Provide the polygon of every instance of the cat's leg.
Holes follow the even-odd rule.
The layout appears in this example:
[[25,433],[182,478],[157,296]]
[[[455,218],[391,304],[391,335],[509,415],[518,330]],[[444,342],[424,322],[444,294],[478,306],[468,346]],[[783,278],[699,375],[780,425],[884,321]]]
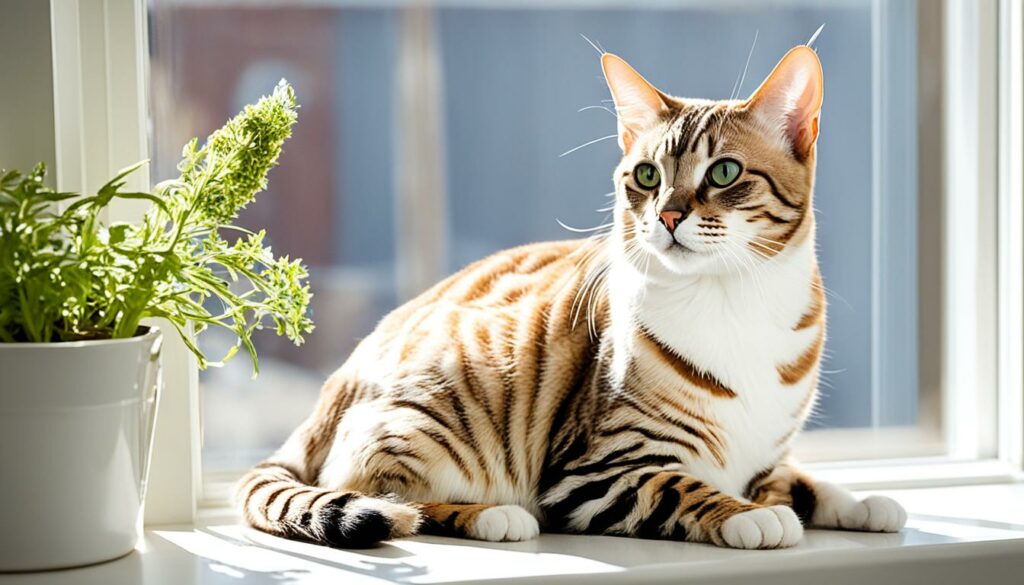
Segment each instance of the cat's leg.
[[755,503],[765,505],[786,505],[792,507],[805,524],[813,527],[879,532],[896,532],[905,526],[907,515],[902,506],[893,499],[883,496],[870,496],[860,500],[846,489],[832,483],[814,480],[790,463],[781,463],[768,473],[752,482],[746,493]]
[[521,541],[535,538],[539,533],[539,526],[536,517],[522,507],[514,505],[460,504],[432,503],[430,504],[417,504],[423,515],[424,521],[420,527],[420,533],[492,541]]
[[763,505],[747,502],[724,493],[705,483],[680,471],[661,470],[645,467],[630,469],[611,469],[584,475],[571,475],[543,494],[542,505],[548,525],[555,529],[578,533],[622,535],[713,543],[720,546],[749,549],[786,547],[794,545],[802,538],[802,525],[791,507],[783,505]]
[[333,547],[356,548],[372,546],[380,541],[414,535],[421,520],[418,510],[391,497],[370,495],[350,490],[331,490],[308,484],[301,477],[301,471],[288,463],[269,461],[256,466],[239,482],[237,497],[244,519],[251,526],[276,536],[308,541]]

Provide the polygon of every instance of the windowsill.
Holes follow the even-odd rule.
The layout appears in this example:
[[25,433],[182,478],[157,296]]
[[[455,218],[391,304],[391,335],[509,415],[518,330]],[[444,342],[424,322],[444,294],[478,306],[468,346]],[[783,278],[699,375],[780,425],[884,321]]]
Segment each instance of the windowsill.
[[607,537],[544,535],[534,542],[497,544],[433,537],[420,537],[392,542],[364,551],[336,550],[279,539],[240,527],[230,518],[209,518],[196,527],[151,527],[136,552],[120,560],[82,569],[32,574],[0,576],[0,584],[111,585],[142,583],[149,585],[236,584],[240,582],[269,583],[417,583],[476,582],[504,579],[517,583],[585,582],[592,585],[603,583],[666,582],[737,583],[855,583],[912,581],[939,585],[983,578],[986,583],[1016,583],[1024,570],[1024,483],[885,491],[905,505],[911,514],[907,529],[896,535],[810,530],[797,548],[774,551],[736,551],[695,544]]

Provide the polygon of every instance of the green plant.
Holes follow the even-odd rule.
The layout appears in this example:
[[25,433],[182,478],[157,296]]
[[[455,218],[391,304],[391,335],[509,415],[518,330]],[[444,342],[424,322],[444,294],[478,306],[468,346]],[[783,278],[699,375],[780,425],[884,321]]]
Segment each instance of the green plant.
[[[0,342],[44,342],[134,336],[143,318],[161,317],[170,321],[204,367],[211,365],[192,337],[210,325],[230,329],[239,340],[222,362],[244,347],[252,357],[254,372],[259,370],[252,334],[269,322],[283,335],[299,345],[314,326],[307,313],[311,295],[302,261],[275,257],[264,243],[265,232],[251,232],[233,224],[240,210],[266,187],[266,175],[275,164],[296,119],[297,107],[293,89],[283,79],[271,95],[250,106],[210,136],[202,147],[194,138],[183,149],[179,178],[159,184],[152,194],[124,191],[125,177],[146,163],[140,163],[121,172],[92,196],[56,192],[43,186],[45,170],[42,163],[25,176],[16,171],[0,172]],[[102,223],[101,212],[115,198],[145,199],[153,204],[140,223]],[[238,235],[233,243],[222,237],[221,231]]]

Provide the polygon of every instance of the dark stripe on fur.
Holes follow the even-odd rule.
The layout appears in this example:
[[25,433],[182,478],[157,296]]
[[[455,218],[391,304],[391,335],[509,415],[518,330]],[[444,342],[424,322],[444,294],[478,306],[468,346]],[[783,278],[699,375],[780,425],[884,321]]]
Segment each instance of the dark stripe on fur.
[[613,436],[627,432],[635,432],[653,441],[663,442],[681,446],[688,450],[695,456],[699,455],[699,450],[693,445],[687,442],[635,424],[626,424],[621,426],[601,431],[601,436]]
[[706,502],[704,506],[703,506],[695,513],[694,518],[695,520],[700,521],[705,515],[713,510],[719,506],[719,502],[715,500],[711,500]]
[[769,467],[755,474],[748,482],[742,493],[744,498],[753,500],[757,494],[757,491],[761,484],[773,471],[775,467]]
[[264,479],[259,481],[254,485],[248,489],[244,500],[243,505],[246,509],[250,506],[252,499],[259,490],[273,483],[279,482],[283,481],[281,479],[273,478],[271,479]]
[[804,525],[810,525],[817,503],[817,499],[812,487],[808,483],[802,479],[796,479],[792,486],[790,494],[792,499],[792,507]]
[[292,503],[296,497],[309,491],[308,489],[296,489],[295,492],[288,496],[283,505],[278,521],[287,521],[288,519]]
[[718,397],[729,398],[736,398],[736,393],[721,383],[714,375],[700,369],[687,359],[677,354],[674,350],[667,346],[651,332],[642,327],[638,327],[639,336],[658,354],[662,361],[671,367],[674,371],[693,385]]
[[570,513],[587,502],[605,497],[613,484],[620,479],[621,474],[614,474],[606,478],[586,483],[573,489],[560,501],[548,507],[545,511],[548,522],[556,529],[564,529]]
[[277,498],[281,496],[285,492],[296,487],[292,484],[286,484],[278,489],[272,494],[268,497],[265,500],[261,507],[265,514],[267,513]]
[[664,537],[664,524],[675,515],[680,503],[680,494],[674,487],[681,481],[682,477],[677,475],[665,481],[660,488],[661,498],[655,508],[641,524],[637,532],[638,537],[656,539]]
[[622,403],[653,420],[660,420],[670,423],[680,429],[698,439],[712,451],[715,447],[711,437],[699,431],[685,421],[642,403],[627,395],[623,395],[620,399]]
[[747,201],[753,193],[756,186],[753,181],[742,181],[723,190],[716,197],[716,201],[723,206],[735,207]]
[[467,480],[472,481],[473,475],[466,461],[459,453],[443,434],[433,429],[419,428],[414,429],[414,430],[431,439],[445,450],[459,469],[462,474]]
[[628,467],[634,469],[647,466],[662,466],[674,463],[679,463],[679,458],[669,455],[652,454],[630,459],[620,460],[613,463],[607,464],[596,463],[583,466],[567,471],[572,475],[580,476],[622,467]]
[[657,474],[653,472],[642,475],[636,485],[625,489],[614,503],[592,517],[586,532],[596,534],[604,534],[614,525],[624,520],[637,505],[637,492]]
[[748,173],[759,177],[763,179],[767,182],[774,197],[780,201],[784,205],[792,209],[800,209],[803,207],[792,202],[784,196],[783,196],[774,180],[766,173],[762,171],[748,168],[747,171]]
[[778,224],[787,224],[791,222],[778,216],[766,210],[759,215],[768,219],[773,223]]
[[624,187],[627,200],[629,203],[631,208],[635,213],[639,214],[643,206],[651,196],[650,193],[641,192],[628,186]]
[[693,138],[689,147],[690,152],[695,152],[703,136],[708,133],[711,128],[716,125],[721,116],[721,112],[716,104],[706,108],[706,114],[702,118],[702,123],[699,130]]
[[698,500],[689,506],[684,510],[682,515],[688,515],[693,513],[705,504],[707,500]]
[[446,532],[454,534],[458,532],[456,525],[457,520],[460,514],[460,511],[453,511],[444,522],[444,528]]
[[640,441],[616,450],[609,453],[596,462],[582,465],[570,469],[567,471],[573,475],[584,475],[590,473],[608,469],[610,465],[623,457],[640,449],[644,446],[644,442]]

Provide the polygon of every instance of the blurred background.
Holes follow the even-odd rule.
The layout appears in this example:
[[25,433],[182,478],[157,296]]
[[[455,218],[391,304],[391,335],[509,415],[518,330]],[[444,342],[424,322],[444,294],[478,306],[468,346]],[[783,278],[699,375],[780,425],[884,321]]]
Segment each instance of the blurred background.
[[[182,144],[194,136],[204,137],[246,104],[269,92],[282,76],[294,84],[301,106],[299,121],[266,191],[242,214],[242,225],[266,228],[276,253],[304,258],[311,270],[316,330],[299,349],[268,334],[260,337],[261,375],[255,380],[245,356],[201,374],[205,470],[228,471],[244,468],[272,452],[310,411],[323,380],[388,311],[442,277],[493,251],[528,242],[576,237],[556,222],[584,228],[604,222],[612,169],[621,153],[610,137],[560,157],[565,151],[616,132],[609,101],[596,51],[581,35],[624,58],[662,90],[680,96],[728,98],[749,62],[739,95],[749,95],[786,51],[826,25],[815,45],[826,72],[815,200],[822,271],[830,293],[829,328],[822,401],[811,426],[823,429],[918,428],[938,408],[936,392],[919,384],[918,227],[930,195],[918,192],[918,101],[932,87],[921,82],[917,2],[704,0],[627,2],[606,0],[414,2],[151,0],[150,17],[152,127],[155,182],[174,176]],[[211,332],[203,341],[212,351],[227,349],[235,340]]]

